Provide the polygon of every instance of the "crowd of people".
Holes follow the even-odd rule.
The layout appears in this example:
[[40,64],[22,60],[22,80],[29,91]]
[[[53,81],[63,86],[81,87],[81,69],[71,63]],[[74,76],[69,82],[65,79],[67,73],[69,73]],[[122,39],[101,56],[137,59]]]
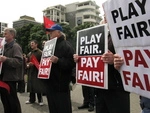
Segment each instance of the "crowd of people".
[[[4,82],[10,87],[10,92],[4,88],[0,88],[0,95],[4,108],[4,113],[22,113],[21,107],[19,99],[17,95],[17,91],[21,93],[25,92],[25,86],[24,75],[26,74],[28,75],[27,86],[27,92],[29,92],[29,99],[24,103],[28,104],[32,104],[36,102],[36,96],[37,94],[37,99],[40,106],[43,106],[43,102],[42,95],[45,94],[47,98],[48,106],[50,113],[72,113],[72,109],[71,94],[69,86],[72,79],[71,77],[73,70],[78,62],[79,57],[75,52],[71,44],[67,41],[65,36],[63,32],[63,28],[59,24],[55,24],[50,28],[46,29],[46,30],[50,36],[50,40],[57,37],[57,40],[54,54],[50,57],[50,61],[52,64],[50,75],[50,78],[45,80],[37,78],[38,72],[38,68],[31,61],[32,56],[36,57],[37,61],[40,62],[42,54],[42,50],[38,49],[38,42],[35,40],[30,41],[31,51],[27,55],[23,54],[21,47],[15,42],[16,30],[13,28],[5,28],[4,35],[6,43],[4,47],[4,54],[0,56],[0,61],[3,63],[0,78],[0,80]],[[80,109],[88,109],[89,112],[94,111],[94,107],[96,113],[130,113],[130,93],[124,90],[123,85],[120,74],[118,70],[123,63],[123,59],[118,55],[116,55],[115,51],[111,37],[111,33],[108,36],[108,51],[102,55],[102,61],[108,64],[108,90],[104,89],[94,88],[87,86],[82,86],[83,100],[83,104],[77,108]],[[150,111],[146,112],[150,109],[150,101],[146,98],[141,96],[141,108],[143,109],[143,113],[150,113]],[[105,19],[102,23],[106,23]],[[43,46],[44,46],[44,41]]]

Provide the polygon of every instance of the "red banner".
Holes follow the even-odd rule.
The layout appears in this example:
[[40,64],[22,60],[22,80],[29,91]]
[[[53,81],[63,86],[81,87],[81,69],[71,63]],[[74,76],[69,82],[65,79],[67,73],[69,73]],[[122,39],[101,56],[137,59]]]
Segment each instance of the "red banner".
[[104,74],[105,76],[104,67],[104,63],[101,59],[101,56],[80,56],[79,59],[77,70],[78,70],[77,73],[78,77],[77,75],[77,83],[90,85],[91,86],[100,87],[104,87],[105,79]]
[[50,57],[46,58],[41,58],[40,66],[38,76],[38,78],[47,79],[49,78],[51,68],[52,64],[50,61]]

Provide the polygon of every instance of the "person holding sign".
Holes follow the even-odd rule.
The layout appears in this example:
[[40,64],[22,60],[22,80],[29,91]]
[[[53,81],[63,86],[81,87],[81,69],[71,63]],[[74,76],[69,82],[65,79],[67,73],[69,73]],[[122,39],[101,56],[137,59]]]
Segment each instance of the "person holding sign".
[[50,57],[50,61],[52,62],[52,65],[49,79],[47,79],[46,83],[47,93],[48,94],[46,94],[50,113],[72,113],[71,98],[69,86],[70,80],[71,80],[72,70],[75,67],[75,63],[73,59],[74,50],[70,43],[66,40],[62,31],[63,31],[61,26],[57,24],[55,24],[51,27],[52,28],[46,29],[50,35],[50,40],[56,38],[57,36],[57,40],[54,53],[55,54]]
[[104,62],[108,64],[108,90],[98,89],[97,88],[96,105],[96,109],[97,113],[130,113],[130,98],[129,94],[131,93],[125,91],[123,87],[123,85],[120,74],[114,67],[113,62],[113,56],[115,53],[112,41],[110,37],[109,36],[108,43],[108,48],[109,48],[108,52],[103,54],[102,58],[103,62]]
[[[104,89],[100,89],[96,88],[96,113],[130,113],[130,106],[129,93],[125,91],[124,90],[120,75],[120,73],[114,68],[113,61],[113,56],[115,53],[113,46],[113,44],[111,39],[109,36],[108,41],[109,50],[108,52],[103,54],[102,57],[103,62],[107,63],[108,65],[108,90]],[[77,54],[74,54],[74,61],[77,62],[79,57]]]
[[43,88],[44,90],[43,82],[38,78],[37,77],[38,73],[38,69],[39,63],[41,59],[42,52],[38,47],[38,42],[36,40],[32,40],[30,43],[30,46],[32,50],[27,56],[28,60],[27,61],[27,73],[28,77],[27,86],[27,92],[30,92],[29,96],[29,100],[24,103],[28,104],[35,103],[36,99],[36,95],[34,94],[37,94],[38,102],[41,107],[43,104],[42,93],[44,93]]
[[[108,64],[108,89],[95,88],[96,101],[95,103],[96,109],[96,113],[130,113],[130,105],[129,92],[126,92],[123,87],[123,85],[120,74],[114,67],[113,62],[114,64],[113,60],[115,52],[113,43],[111,37],[110,33],[108,36],[108,51],[106,53],[102,54],[101,59],[104,63]],[[74,61],[77,62],[78,62],[79,56],[76,54],[74,54]]]
[[[150,99],[142,96],[140,96],[140,104],[142,111],[141,113],[150,113]],[[124,63],[124,59],[117,54],[115,54],[114,57],[114,67],[118,70],[120,70],[121,67]]]
[[[130,113],[130,98],[129,94],[131,93],[125,91],[123,87],[123,85],[120,74],[114,67],[114,57],[115,51],[111,36],[110,31],[108,34],[108,52],[107,52],[103,54],[101,59],[103,62],[108,64],[108,90],[98,89],[97,88],[96,95],[96,112],[99,113]],[[105,15],[104,16],[104,23],[107,24],[107,21]]]
[[9,89],[8,93],[5,89],[0,88],[0,94],[1,100],[3,104],[4,108],[4,113],[22,113],[20,103],[17,94],[16,86],[18,81],[23,80],[23,61],[22,50],[18,43],[17,44],[15,40],[16,34],[16,30],[13,28],[6,28],[4,31],[4,35],[6,43],[4,46],[4,51],[3,55],[0,55],[0,62],[2,62],[3,63],[1,72],[0,77],[0,81],[4,82],[6,87],[7,84],[7,90]]

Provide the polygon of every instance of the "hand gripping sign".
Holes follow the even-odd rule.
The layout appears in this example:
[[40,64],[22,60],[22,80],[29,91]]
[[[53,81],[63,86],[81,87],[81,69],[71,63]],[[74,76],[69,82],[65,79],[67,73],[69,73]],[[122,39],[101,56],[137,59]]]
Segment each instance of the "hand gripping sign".
[[124,87],[126,91],[133,92],[146,97],[150,98],[150,39],[150,17],[149,13],[150,7],[150,0],[109,0],[103,4],[104,9],[106,17],[109,27],[113,42],[117,54],[119,54],[124,60],[124,64],[121,69],[120,71]]

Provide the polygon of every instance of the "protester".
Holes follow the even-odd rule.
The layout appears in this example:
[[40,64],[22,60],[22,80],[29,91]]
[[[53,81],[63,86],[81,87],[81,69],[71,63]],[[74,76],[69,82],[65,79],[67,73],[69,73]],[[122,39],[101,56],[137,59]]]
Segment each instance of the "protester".
[[73,48],[70,43],[66,40],[65,39],[63,31],[61,26],[57,24],[54,24],[51,28],[47,29],[46,29],[50,35],[50,40],[56,37],[57,37],[57,41],[56,43],[54,55],[51,56],[50,60],[52,63],[51,71],[50,74],[50,78],[46,81],[47,91],[47,99],[50,113],[72,113],[71,98],[70,92],[69,85],[71,78],[72,70],[75,66],[75,64],[73,60],[73,56],[74,52]]
[[[130,99],[129,92],[126,92],[123,87],[123,85],[120,74],[114,67],[113,63],[114,57],[115,52],[111,37],[110,33],[108,36],[108,51],[102,55],[102,59],[101,59],[103,62],[108,64],[108,89],[104,89],[96,88],[95,92],[96,98],[95,97],[96,103],[95,102],[96,107],[96,113],[130,113]],[[78,62],[78,57],[79,57],[76,53],[74,56],[74,61],[77,62]],[[106,20],[103,21],[106,22]]]
[[2,67],[1,73],[0,77],[2,81],[6,83],[9,87],[10,88],[10,92],[5,90],[6,89],[0,89],[0,93],[2,102],[4,107],[4,113],[22,113],[20,103],[17,94],[16,87],[17,83],[19,80],[23,80],[23,60],[22,51],[21,47],[17,44],[15,40],[16,34],[16,30],[13,28],[6,28],[4,31],[4,35],[6,43],[4,47],[4,54],[0,56],[0,61],[3,62]]
[[115,53],[113,46],[113,44],[110,37],[109,36],[108,43],[109,41],[108,45],[109,51],[103,54],[102,57],[103,62],[107,63],[108,65],[108,90],[101,89],[97,89],[96,100],[96,113],[130,113],[130,99],[129,92],[127,92],[124,90],[123,85],[120,74],[115,68],[114,70],[113,60],[113,56]]
[[[129,93],[125,91],[124,90],[122,82],[121,77],[118,71],[114,69],[113,60],[114,50],[112,42],[107,45],[109,45],[109,51],[103,54],[102,57],[103,62],[107,63],[108,65],[108,89],[99,89],[97,88],[95,92],[96,92],[96,113],[130,113],[130,104]],[[78,60],[78,55],[75,54],[74,57],[75,62],[79,61]],[[110,40],[108,41],[110,42]]]
[[[26,92],[25,91],[25,81],[23,76],[23,80],[18,81],[17,90],[17,92],[22,93]],[[23,72],[25,77],[27,71],[25,70],[27,70],[26,63],[27,61],[26,54],[23,54]]]
[[[36,63],[40,63],[41,58],[42,54],[42,52],[38,47],[38,42],[36,40],[32,40],[30,43],[30,46],[32,50],[27,56],[28,59],[27,64],[27,70],[28,68],[27,73],[28,77],[27,86],[27,92],[30,92],[29,96],[29,100],[24,103],[29,104],[35,103],[36,99],[36,95],[37,93],[38,102],[41,107],[43,104],[42,93],[44,93],[44,87],[41,80],[38,77],[38,67],[36,67]],[[34,65],[34,62],[32,62],[32,59],[35,57],[34,61],[36,59],[37,61]]]
[[[96,112],[99,113],[130,113],[130,93],[125,91],[123,85],[120,73],[114,67],[113,63],[114,59],[113,54],[114,56],[115,52],[114,46],[112,41],[110,32],[108,32],[108,52],[104,53],[102,56],[102,60],[103,62],[108,64],[108,90],[102,89],[97,89],[96,102],[96,107],[97,105]],[[107,23],[107,21],[105,15],[103,20],[106,25]],[[109,29],[108,25],[107,28]]]
[[[142,111],[142,113],[150,113],[150,99],[142,96],[140,96],[140,104]],[[118,71],[123,64],[124,62],[124,59],[117,54],[115,54],[114,57],[114,66]]]

